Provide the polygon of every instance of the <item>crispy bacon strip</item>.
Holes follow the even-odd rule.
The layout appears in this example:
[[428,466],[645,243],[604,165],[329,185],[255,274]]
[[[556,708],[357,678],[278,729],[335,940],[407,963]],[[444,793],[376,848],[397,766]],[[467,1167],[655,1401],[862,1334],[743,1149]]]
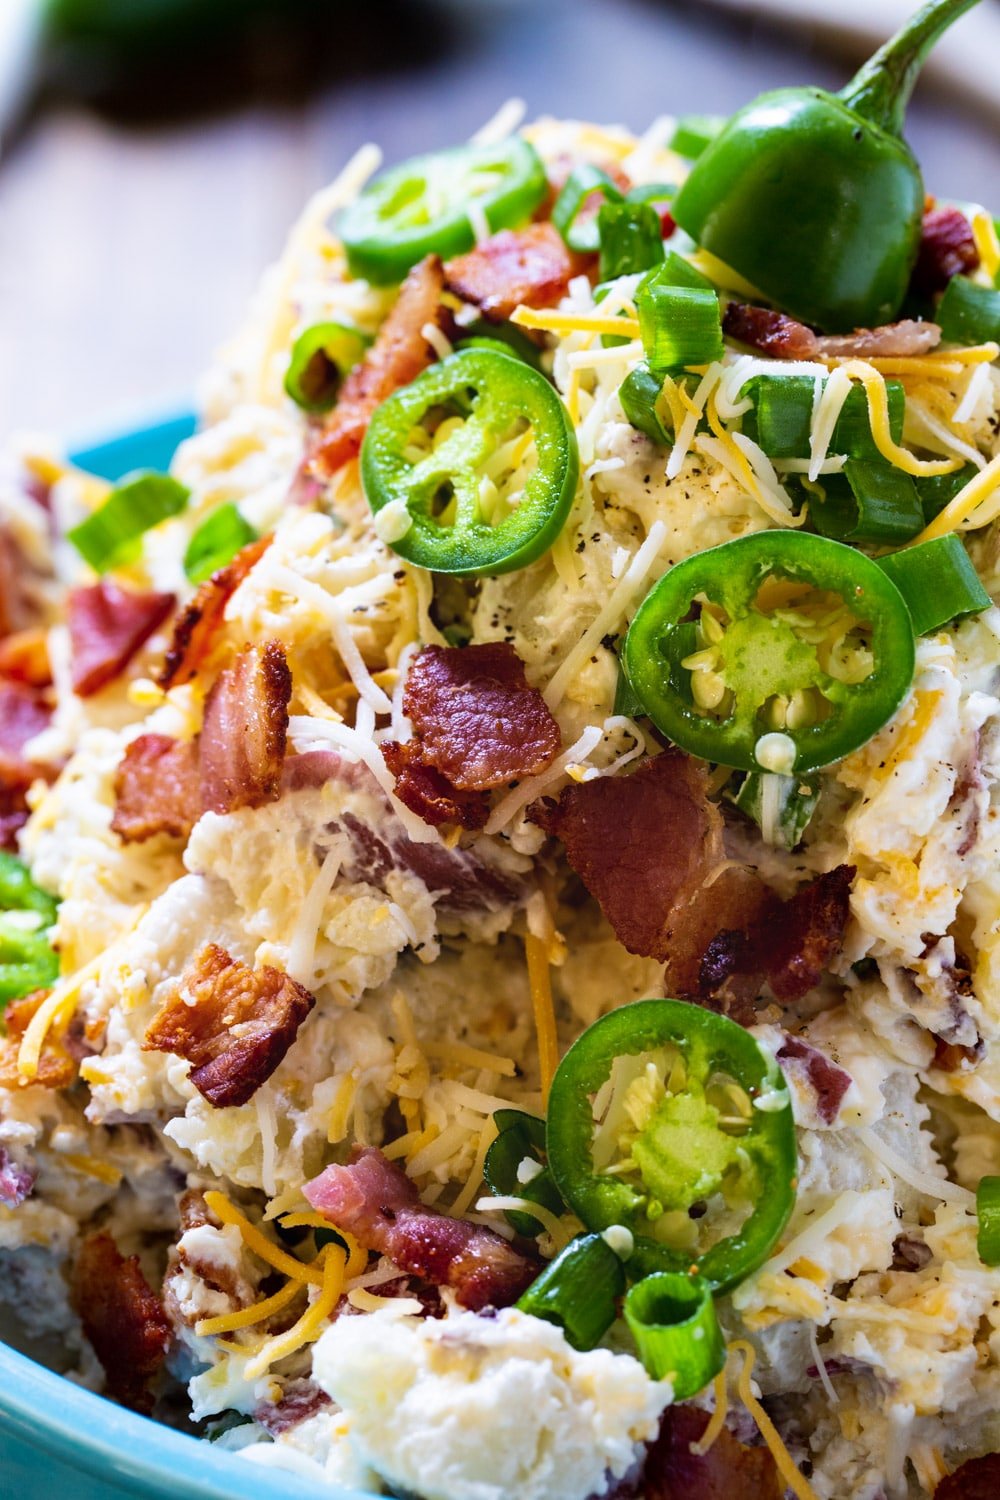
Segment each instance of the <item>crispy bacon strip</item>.
[[130,591],[105,579],[95,585],[71,590],[68,601],[68,619],[71,647],[71,679],[74,692],[81,696],[93,695],[120,674],[140,648],[166,619],[174,607],[175,597],[172,593]]
[[332,1165],[302,1189],[312,1207],[335,1225],[355,1236],[364,1247],[387,1256],[403,1271],[439,1286],[451,1286],[461,1306],[477,1311],[488,1305],[505,1306],[515,1301],[539,1273],[541,1266],[490,1229],[441,1214],[422,1205],[416,1186],[397,1165],[388,1161],[375,1147],[355,1148],[350,1166]]
[[1000,1454],[990,1453],[961,1464],[957,1470],[943,1479],[934,1492],[935,1500],[995,1500],[1000,1491]]
[[528,684],[523,663],[509,642],[493,642],[460,648],[428,646],[412,662],[405,684],[403,706],[423,747],[425,758],[461,791],[487,790],[542,772],[562,748],[559,728],[538,690]]
[[359,453],[370,418],[377,407],[399,387],[411,383],[431,361],[434,352],[421,331],[427,324],[438,325],[441,318],[440,296],[444,286],[442,264],[437,256],[428,256],[411,269],[402,285],[399,296],[366,356],[349,374],[310,459],[310,469],[323,480]]
[[817,1114],[826,1123],[831,1125],[836,1118],[842,1101],[852,1082],[850,1074],[832,1062],[825,1054],[790,1033],[776,1055],[785,1072],[800,1072],[815,1094]]
[[281,644],[272,640],[262,647],[246,646],[231,666],[221,673],[207,696],[199,745],[202,807],[207,811],[229,813],[243,807],[257,807],[278,797],[288,729],[288,705],[291,695],[291,676]]
[[75,1303],[85,1332],[105,1372],[108,1394],[118,1402],[147,1413],[153,1404],[146,1386],[165,1360],[171,1330],[159,1299],[149,1286],[137,1256],[123,1257],[110,1235],[98,1232],[83,1240],[76,1268]]
[[471,830],[481,828],[487,820],[489,809],[484,793],[460,790],[432,764],[425,760],[423,747],[417,739],[404,743],[384,742],[381,748],[387,767],[395,779],[395,795],[414,813],[432,826],[455,825]]
[[193,741],[181,742],[163,734],[143,734],[129,744],[117,770],[114,787],[116,803],[110,827],[126,842],[139,842],[161,832],[185,839],[201,813],[201,783],[197,744]]
[[25,582],[30,570],[30,566],[12,532],[6,525],[0,525],[0,638],[4,637],[27,628],[34,623],[35,612]]
[[46,990],[39,990],[8,1003],[3,1016],[7,1037],[0,1041],[0,1089],[15,1089],[35,1085],[56,1091],[69,1087],[76,1079],[79,1062],[72,1057],[63,1042],[55,1040],[51,1032],[47,1034],[42,1049],[36,1076],[28,1081],[19,1073],[17,1063],[20,1046],[30,1021],[50,992]]
[[190,1081],[214,1107],[221,1108],[246,1104],[283,1060],[316,999],[287,974],[268,966],[253,970],[213,943],[200,951],[174,995],[165,1002],[146,1032],[142,1049],[172,1053],[191,1061]]
[[765,978],[777,1000],[785,1004],[799,1000],[814,987],[840,948],[849,914],[850,886],[856,871],[854,866],[840,866],[803,885],[787,903],[773,899],[754,924],[743,923],[738,929],[721,929],[705,950],[700,973],[700,992],[703,999],[718,997],[734,979],[743,981],[742,988],[756,989]]
[[194,596],[184,608],[175,623],[171,643],[166,653],[158,681],[163,690],[190,680],[206,662],[223,622],[226,605],[236,590],[263,555],[273,538],[269,535],[246,546],[225,566],[200,585]]
[[724,333],[730,338],[775,358],[794,360],[849,357],[863,358],[919,356],[936,347],[941,338],[941,331],[937,324],[907,319],[874,329],[858,329],[849,335],[819,336],[805,325],[777,311],[744,303],[730,302],[722,319]]
[[586,260],[572,253],[552,223],[531,223],[520,230],[504,230],[492,236],[472,251],[451,260],[444,267],[445,288],[466,302],[477,306],[486,318],[495,322],[507,320],[519,304],[539,308],[555,306],[565,294],[571,279],[586,268]]
[[719,927],[745,925],[765,907],[769,894],[758,878],[745,870],[725,868],[722,814],[708,797],[705,766],[673,749],[645,760],[632,775],[600,778],[567,788],[556,804],[541,804],[532,811],[532,819],[563,842],[568,861],[601,906],[619,940],[630,951],[666,962],[668,994],[699,995],[701,957]]
[[700,1439],[710,1421],[708,1412],[689,1405],[676,1405],[667,1409],[663,1417],[659,1435],[648,1451],[643,1492],[646,1500],[782,1500],[785,1490],[770,1452],[766,1447],[751,1447],[741,1442],[724,1427],[704,1457],[691,1453],[691,1445]]
[[911,280],[912,289],[920,294],[929,295],[943,290],[954,275],[973,273],[981,263],[971,223],[957,208],[941,208],[931,207],[924,212],[922,223],[922,234],[918,256]]

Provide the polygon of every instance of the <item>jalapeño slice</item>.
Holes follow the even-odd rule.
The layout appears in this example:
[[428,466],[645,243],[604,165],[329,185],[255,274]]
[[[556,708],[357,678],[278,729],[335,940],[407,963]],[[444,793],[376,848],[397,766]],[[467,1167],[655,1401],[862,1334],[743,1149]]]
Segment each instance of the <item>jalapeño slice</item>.
[[430,367],[410,385],[395,392],[373,415],[361,453],[362,484],[382,536],[405,560],[429,570],[462,575],[497,574],[520,568],[540,557],[558,536],[574,498],[579,470],[577,443],[571,420],[557,393],[544,377],[514,356],[480,346],[467,348]]
[[599,1231],[620,1223],[635,1235],[635,1249],[628,1263],[630,1279],[656,1271],[699,1273],[716,1292],[731,1288],[765,1261],[792,1209],[797,1156],[790,1096],[779,1067],[741,1026],[702,1007],[675,1000],[645,1000],[625,1006],[597,1020],[569,1049],[556,1072],[549,1098],[547,1133],[549,1165],[561,1193],[589,1230]]
[[913,627],[901,593],[873,561],[842,543],[797,532],[772,530],[743,537],[699,554],[673,567],[648,593],[631,623],[624,649],[624,665],[631,685],[655,725],[681,748],[707,760],[747,770],[801,774],[840,759],[870,739],[900,706],[912,682],[915,654]]
[[475,231],[469,208],[482,215],[491,232],[526,222],[545,196],[547,183],[544,167],[533,147],[521,137],[513,136],[492,145],[466,145],[414,158],[378,175],[343,212],[337,225],[353,275],[381,284],[401,281],[410,268],[430,253],[446,258],[467,252],[475,244]]

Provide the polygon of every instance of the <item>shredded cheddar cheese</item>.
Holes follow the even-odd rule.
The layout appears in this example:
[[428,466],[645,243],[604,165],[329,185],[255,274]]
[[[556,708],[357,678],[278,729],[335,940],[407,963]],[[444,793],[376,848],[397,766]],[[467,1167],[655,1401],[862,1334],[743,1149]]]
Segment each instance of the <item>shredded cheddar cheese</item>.
[[715,1403],[711,1418],[700,1439],[690,1445],[692,1454],[696,1456],[704,1456],[711,1448],[724,1428],[728,1411],[728,1386],[727,1377],[728,1355],[726,1363],[715,1377],[713,1383]]
[[558,1045],[547,948],[540,939],[529,933],[524,939],[531,997],[537,1037],[543,1104],[547,1103],[548,1094],[559,1060]]
[[346,1257],[340,1247],[331,1245],[322,1252],[322,1269],[319,1294],[307,1310],[288,1331],[268,1340],[247,1365],[244,1373],[246,1380],[253,1381],[267,1372],[271,1365],[295,1352],[306,1344],[314,1342],[333,1313],[341,1295],[345,1276]]
[[1000,508],[1000,454],[974,476],[914,540],[911,545],[945,535],[957,529],[970,530],[984,526],[994,519]]
[[223,1223],[237,1226],[248,1249],[277,1270],[292,1278],[318,1286],[322,1285],[322,1275],[316,1267],[304,1264],[273,1243],[256,1227],[218,1190],[210,1190],[204,1194],[207,1207]]
[[510,321],[516,325],[528,329],[563,334],[578,332],[596,335],[623,336],[632,339],[639,339],[640,331],[638,320],[622,316],[534,309],[521,304],[512,314]]
[[737,1383],[740,1399],[755,1422],[771,1453],[782,1479],[800,1500],[818,1500],[816,1492],[794,1464],[775,1426],[759,1401],[754,1395],[751,1388],[751,1375],[757,1352],[749,1342],[737,1339],[728,1345],[730,1352],[743,1355],[743,1362]]
[[231,1332],[256,1325],[286,1307],[303,1289],[303,1283],[294,1279],[289,1279],[285,1286],[276,1293],[249,1306],[232,1312],[198,1320],[195,1326],[195,1335],[208,1337]]

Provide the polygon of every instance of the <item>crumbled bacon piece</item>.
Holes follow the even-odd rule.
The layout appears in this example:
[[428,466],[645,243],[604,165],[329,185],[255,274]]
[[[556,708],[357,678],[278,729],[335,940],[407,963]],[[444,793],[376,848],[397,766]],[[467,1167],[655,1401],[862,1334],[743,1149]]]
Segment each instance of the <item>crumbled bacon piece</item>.
[[774,898],[753,925],[744,923],[737,929],[721,929],[705,950],[700,973],[700,993],[704,999],[719,995],[728,980],[740,977],[753,988],[765,978],[777,1000],[787,1004],[802,998],[815,985],[840,948],[849,912],[850,886],[856,871],[854,866],[840,866],[803,885],[786,903]]
[[164,690],[190,680],[206,663],[224,619],[225,610],[229,600],[268,548],[272,538],[268,535],[246,546],[226,565],[201,584],[174,624],[173,634],[158,680]]
[[498,865],[490,864],[473,849],[448,848],[439,842],[419,843],[409,838],[399,820],[392,818],[387,829],[381,827],[378,833],[354,814],[346,811],[341,822],[351,841],[351,853],[344,867],[344,878],[385,886],[386,878],[395,870],[407,870],[418,877],[435,896],[441,915],[453,917],[468,913],[494,912],[524,900],[528,894],[525,882]]
[[648,1451],[643,1492],[646,1500],[782,1500],[785,1489],[770,1451],[764,1446],[752,1447],[740,1442],[725,1426],[705,1455],[692,1454],[690,1446],[701,1438],[709,1422],[709,1413],[689,1405],[674,1405],[664,1413],[659,1434]]
[[586,262],[571,251],[553,225],[545,222],[530,224],[519,230],[502,230],[469,252],[451,260],[444,266],[444,286],[465,302],[476,305],[487,319],[498,323],[508,319],[519,305],[541,308],[555,306],[565,294],[571,279],[585,269]]
[[935,1489],[934,1500],[995,1500],[1000,1491],[1000,1453],[989,1453],[961,1464],[955,1472],[945,1477]]
[[764,970],[776,999],[785,1003],[799,1000],[818,982],[823,971],[839,951],[849,914],[850,889],[856,870],[854,866],[842,865],[817,877],[798,890],[780,909],[780,920],[758,934]]
[[560,731],[540,692],[528,684],[523,663],[509,642],[493,642],[459,648],[430,646],[422,650],[412,663],[405,683],[403,705],[427,758],[460,791],[486,790],[541,773],[557,755],[561,746]]
[[568,861],[601,906],[621,943],[630,951],[668,964],[667,992],[682,995],[698,995],[701,957],[718,928],[749,924],[767,901],[767,890],[750,872],[725,867],[722,814],[707,796],[707,774],[704,765],[673,749],[643,762],[634,773],[580,783],[564,790],[557,804],[545,803],[532,810],[533,820],[563,842]]
[[304,1377],[287,1382],[278,1402],[262,1402],[253,1410],[253,1418],[273,1437],[278,1437],[333,1404],[330,1396],[313,1381]]
[[7,1003],[3,1018],[7,1037],[0,1041],[0,1088],[13,1089],[34,1086],[57,1090],[69,1087],[76,1079],[78,1064],[61,1042],[55,1039],[51,1031],[47,1033],[40,1055],[36,1075],[30,1079],[23,1077],[18,1069],[18,1054],[28,1025],[50,992],[46,990],[39,990]]
[[911,287],[915,292],[928,296],[945,288],[952,277],[958,274],[970,274],[978,268],[980,259],[971,223],[961,211],[952,207],[930,207],[923,214],[921,239],[917,261],[911,279]]
[[488,803],[483,793],[460,790],[432,764],[425,760],[423,747],[417,739],[404,743],[384,742],[381,748],[386,765],[395,779],[395,794],[403,804],[431,826],[450,824],[469,829],[480,829],[488,819]]
[[835,1064],[822,1052],[790,1033],[775,1056],[786,1072],[800,1072],[816,1096],[816,1109],[819,1116],[826,1124],[832,1124],[836,1118],[842,1101],[852,1082],[850,1074]]
[[257,807],[278,797],[287,735],[289,702],[291,695],[291,676],[281,644],[271,640],[263,646],[247,646],[219,676],[206,698],[199,748],[202,805],[207,812],[228,813],[244,807]]
[[375,409],[399,387],[411,383],[431,361],[434,353],[422,330],[429,324],[438,326],[441,318],[440,298],[444,283],[441,262],[437,256],[428,256],[412,268],[404,281],[397,300],[363,359],[347,376],[310,459],[310,468],[320,478],[326,478],[359,453],[367,426]]
[[777,999],[787,1003],[811,989],[838,948],[847,918],[852,867],[842,867],[804,886],[789,902],[781,904],[753,872],[726,862],[721,811],[708,799],[706,767],[673,748],[643,762],[634,773],[584,782],[564,790],[557,804],[545,803],[532,809],[532,819],[563,842],[567,859],[601,907],[627,951],[664,961],[666,993],[722,1003],[740,1020],[752,1018],[746,1008],[766,976]]
[[730,302],[724,312],[722,323],[724,333],[730,338],[775,358],[793,360],[851,357],[863,358],[920,356],[940,343],[941,331],[937,324],[908,319],[874,329],[858,329],[847,335],[819,336],[805,325],[775,310],[743,303]]
[[0,678],[16,682],[39,689],[49,686],[52,680],[46,631],[35,628],[21,630],[0,639]]
[[986,1049],[981,1039],[978,1044],[970,1045],[945,1041],[940,1036],[934,1035],[935,1050],[931,1065],[940,1071],[950,1073],[971,1071],[981,1059]]
[[141,647],[170,614],[175,602],[174,594],[159,592],[139,592],[123,589],[106,579],[94,585],[70,590],[68,602],[68,620],[71,648],[71,679],[74,692],[81,696],[93,695],[120,674]]
[[76,1266],[75,1302],[83,1328],[105,1372],[108,1394],[114,1399],[137,1410],[148,1412],[152,1403],[147,1386],[164,1361],[171,1331],[160,1301],[147,1283],[137,1256],[123,1257],[109,1234],[99,1232],[84,1239]]
[[5,1147],[0,1144],[0,1204],[9,1209],[18,1208],[32,1194],[37,1173],[12,1159]]
[[356,1237],[363,1246],[387,1256],[403,1271],[439,1286],[451,1286],[460,1305],[477,1312],[488,1305],[505,1306],[515,1301],[535,1278],[541,1266],[488,1228],[444,1215],[422,1205],[416,1186],[400,1167],[390,1162],[375,1147],[355,1148],[350,1166],[331,1165],[318,1177],[305,1185],[304,1194],[313,1208],[331,1222]]
[[294,1041],[299,1028],[315,1004],[314,997],[287,974],[268,966],[255,970],[235,960],[221,947],[211,943],[199,953],[174,994],[165,1002],[147,1030],[143,1050],[169,1052],[191,1061],[190,1081],[213,1106],[221,1108],[246,1104],[277,1068]]
[[140,842],[160,832],[185,839],[201,813],[200,774],[197,745],[194,741],[182,742],[161,734],[143,734],[130,742],[116,772],[115,787],[116,804],[110,827],[125,842]]

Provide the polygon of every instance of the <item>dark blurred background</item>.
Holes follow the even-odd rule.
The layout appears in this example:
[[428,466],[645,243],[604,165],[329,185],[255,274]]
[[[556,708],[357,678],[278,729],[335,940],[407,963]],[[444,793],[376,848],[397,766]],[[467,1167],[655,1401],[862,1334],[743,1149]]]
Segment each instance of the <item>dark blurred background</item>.
[[[0,157],[0,426],[78,435],[184,400],[215,348],[237,326],[260,271],[279,253],[286,232],[308,195],[333,176],[362,141],[376,139],[389,161],[466,138],[511,94],[525,98],[529,112],[571,115],[643,129],[659,112],[728,112],[764,88],[808,81],[838,88],[868,48],[854,33],[830,37],[805,21],[791,29],[749,7],[734,11],[693,0],[313,0],[47,0],[57,13],[45,35],[7,73],[7,125]],[[1000,205],[997,116],[953,79],[920,84],[908,131],[933,192]],[[35,8],[40,0],[0,0],[0,7]],[[21,83],[22,108],[11,113],[12,83]]]

